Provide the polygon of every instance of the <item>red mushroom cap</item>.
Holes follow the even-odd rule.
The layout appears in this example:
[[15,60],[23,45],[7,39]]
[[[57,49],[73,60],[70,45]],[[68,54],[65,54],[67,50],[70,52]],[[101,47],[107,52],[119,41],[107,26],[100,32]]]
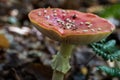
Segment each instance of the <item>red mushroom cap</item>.
[[67,43],[78,44],[88,44],[94,42],[96,42],[106,37],[110,34],[112,33],[115,28],[115,26],[106,20],[102,18],[101,18],[96,15],[89,13],[85,13],[73,10],[65,10],[57,8],[39,8],[41,9],[32,10],[29,14],[29,18],[32,23],[35,24],[37,29],[45,35],[54,40],[55,40]]

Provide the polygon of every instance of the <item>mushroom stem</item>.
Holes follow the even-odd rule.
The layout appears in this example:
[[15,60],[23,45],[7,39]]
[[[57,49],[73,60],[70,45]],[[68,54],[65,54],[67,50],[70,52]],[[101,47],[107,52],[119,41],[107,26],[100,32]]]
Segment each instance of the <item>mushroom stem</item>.
[[58,71],[54,70],[52,78],[52,80],[64,80],[64,74]]
[[53,74],[52,80],[63,80],[64,79],[64,75],[69,71],[71,67],[69,63],[69,59],[71,58],[72,48],[73,50],[73,45],[64,43],[62,43],[60,47],[60,50],[57,55],[53,58],[52,67],[54,71]]

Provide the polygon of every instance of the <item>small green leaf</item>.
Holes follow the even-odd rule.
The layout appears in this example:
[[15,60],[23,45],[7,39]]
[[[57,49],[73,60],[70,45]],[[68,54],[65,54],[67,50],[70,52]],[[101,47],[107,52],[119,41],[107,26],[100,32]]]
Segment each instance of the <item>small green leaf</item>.
[[116,77],[120,76],[120,69],[118,68],[112,68],[105,66],[100,66],[96,68],[99,70],[101,70],[108,74],[112,76],[116,76]]

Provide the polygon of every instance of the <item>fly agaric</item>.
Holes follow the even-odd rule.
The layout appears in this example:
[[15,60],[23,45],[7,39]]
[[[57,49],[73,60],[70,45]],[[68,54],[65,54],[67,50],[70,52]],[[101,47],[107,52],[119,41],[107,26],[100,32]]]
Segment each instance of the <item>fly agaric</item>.
[[45,9],[41,8],[43,9],[38,9],[34,10],[29,13],[29,17],[32,23],[33,23],[38,26],[35,27],[37,28],[45,35],[54,40],[60,41],[61,42],[77,44],[88,44],[92,42],[96,42],[104,38],[110,34],[115,28],[113,25],[106,20],[95,15],[90,13],[84,13],[73,10],[66,10],[55,8],[49,8]]
[[57,55],[53,60],[52,67],[54,70],[53,79],[51,80],[63,80],[63,74],[64,74],[70,69],[69,60],[72,47],[72,44],[79,44],[83,45],[84,44],[88,44],[94,42],[96,42],[106,37],[112,33],[115,28],[115,26],[106,20],[102,18],[101,18],[96,15],[90,13],[86,13],[80,12],[73,10],[65,10],[57,8],[39,8],[41,9],[32,10],[29,14],[29,18],[32,23],[35,24],[37,29],[45,35],[54,40],[60,41],[62,43],[60,51]]

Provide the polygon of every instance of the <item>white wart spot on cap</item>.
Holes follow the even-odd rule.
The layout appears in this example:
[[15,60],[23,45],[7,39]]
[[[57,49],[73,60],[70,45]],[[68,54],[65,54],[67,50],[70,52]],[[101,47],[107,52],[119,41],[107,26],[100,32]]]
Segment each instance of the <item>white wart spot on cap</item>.
[[68,18],[65,20],[70,23],[73,22]]
[[62,21],[59,19],[57,19],[58,24],[60,22]]
[[54,10],[52,11],[55,13],[58,11]]
[[44,14],[48,13],[47,12],[47,10],[44,10]]
[[103,29],[99,28],[96,30],[100,31]]
[[69,29],[73,26],[69,23],[66,23],[65,26],[68,30]]
[[88,32],[88,30],[83,30],[83,32]]
[[92,23],[90,22],[85,22],[86,25],[90,25]]
[[50,19],[50,16],[45,16],[46,19]]
[[41,16],[41,12],[39,10],[38,15],[39,16]]
[[86,27],[91,28],[92,26],[92,24],[90,24]]
[[92,32],[95,32],[95,29],[91,29]]
[[65,10],[62,10],[62,13],[65,13]]
[[79,23],[82,25],[85,23],[81,22]]
[[113,31],[115,29],[111,28],[110,27],[110,31]]
[[53,13],[53,16],[57,16],[57,13]]
[[63,13],[62,16],[66,16],[66,13]]

